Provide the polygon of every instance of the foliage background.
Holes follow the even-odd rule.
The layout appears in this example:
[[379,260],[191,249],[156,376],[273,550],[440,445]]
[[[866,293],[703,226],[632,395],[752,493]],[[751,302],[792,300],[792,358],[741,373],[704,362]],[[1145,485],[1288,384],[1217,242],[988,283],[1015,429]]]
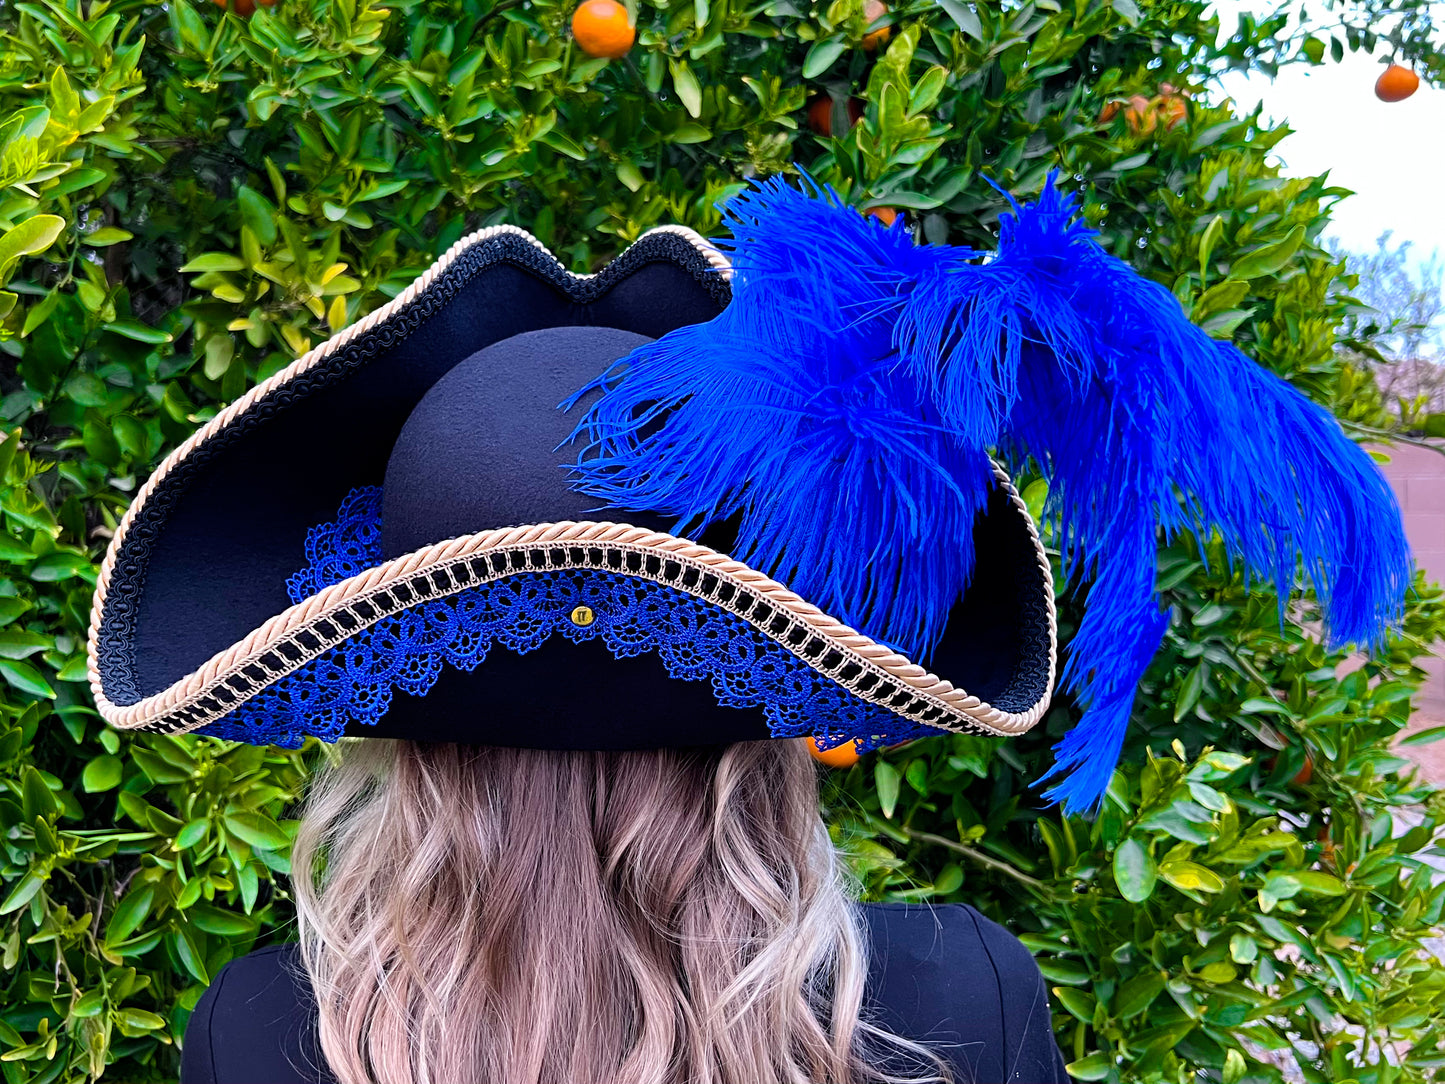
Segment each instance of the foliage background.
[[[590,61],[569,42],[569,6],[549,0],[288,0],[247,20],[189,0],[25,0],[0,10],[0,410],[8,435],[0,447],[0,834],[0,1073],[6,1082],[172,1079],[188,1011],[226,960],[286,931],[288,818],[309,755],[105,731],[87,699],[83,639],[97,558],[130,497],[160,456],[227,401],[400,290],[465,231],[503,220],[527,227],[577,269],[591,269],[655,223],[717,227],[713,204],[750,178],[802,162],[858,205],[903,208],[924,240],[988,244],[1004,200],[985,180],[1027,197],[1057,165],[1080,191],[1106,245],[1170,287],[1195,318],[1333,409],[1362,438],[1392,424],[1372,385],[1336,348],[1369,349],[1343,264],[1319,246],[1331,203],[1345,194],[1320,178],[1281,179],[1267,154],[1284,132],[1160,86],[1194,90],[1220,65],[1313,63],[1376,43],[1371,26],[1393,25],[1399,51],[1436,80],[1445,71],[1426,3],[1335,2],[1308,24],[1291,11],[1249,19],[1222,45],[1206,5],[1190,0],[895,3],[886,53],[865,52],[862,0],[674,0],[638,3],[639,44],[625,62]],[[829,779],[828,810],[872,897],[970,900],[1026,936],[1055,988],[1055,1022],[1075,1078],[1114,1081],[1427,1081],[1444,1062],[1445,977],[1425,949],[1445,902],[1432,874],[1444,804],[1391,748],[1422,674],[1415,662],[1445,627],[1442,594],[1421,582],[1400,637],[1365,665],[1325,653],[1301,624],[1278,625],[1273,599],[1246,592],[1191,538],[1160,554],[1174,624],[1140,698],[1130,752],[1098,817],[1064,820],[1029,788],[1074,709],[1060,702],[1039,734],[1009,744],[942,738],[881,754]],[[804,108],[817,94],[836,95],[833,139],[809,129]],[[846,130],[848,96],[866,103],[861,123]]]

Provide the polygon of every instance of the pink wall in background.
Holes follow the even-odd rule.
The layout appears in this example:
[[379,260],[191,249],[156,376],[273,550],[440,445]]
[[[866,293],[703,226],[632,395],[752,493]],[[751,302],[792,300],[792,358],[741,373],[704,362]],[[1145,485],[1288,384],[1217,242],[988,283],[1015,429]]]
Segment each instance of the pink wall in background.
[[[1445,454],[1435,450],[1408,445],[1395,445],[1386,450],[1392,461],[1382,466],[1397,494],[1404,516],[1407,533],[1418,564],[1432,581],[1445,582]],[[1445,644],[1437,644],[1429,681],[1416,702],[1412,730],[1445,724]],[[1445,784],[1445,741],[1417,748],[1405,747],[1421,764],[1427,776],[1436,784]]]

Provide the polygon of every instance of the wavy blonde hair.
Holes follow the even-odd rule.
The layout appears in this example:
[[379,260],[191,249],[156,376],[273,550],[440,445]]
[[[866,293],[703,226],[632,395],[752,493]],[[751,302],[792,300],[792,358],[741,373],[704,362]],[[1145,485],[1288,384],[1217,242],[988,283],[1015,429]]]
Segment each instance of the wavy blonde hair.
[[[318,1002],[320,1050],[340,1084],[860,1084],[867,1081],[952,1081],[946,1064],[936,1053],[863,1020],[865,936],[819,812],[816,768],[799,742],[765,741],[691,750],[568,752],[370,740],[353,743],[314,780],[293,856],[303,958]],[[908,1077],[884,1071],[901,1056],[913,1069]]]

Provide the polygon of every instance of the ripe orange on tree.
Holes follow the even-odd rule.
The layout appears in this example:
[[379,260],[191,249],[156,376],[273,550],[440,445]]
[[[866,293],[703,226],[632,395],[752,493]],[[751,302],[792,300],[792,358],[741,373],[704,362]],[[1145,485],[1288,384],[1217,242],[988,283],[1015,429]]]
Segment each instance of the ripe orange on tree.
[[1131,96],[1125,115],[1126,122],[1131,130],[1137,134],[1146,134],[1153,131],[1157,123],[1157,117],[1149,99],[1141,95]]
[[863,211],[863,215],[877,218],[887,226],[891,227],[898,217],[899,212],[895,208],[884,206],[880,206],[867,209]]
[[1187,107],[1181,97],[1173,96],[1161,101],[1159,109],[1165,121],[1165,129],[1172,129],[1184,120],[1187,116]]
[[[865,35],[862,41],[863,50],[871,52],[875,51],[887,41],[891,35],[891,27],[885,26]],[[880,0],[868,0],[864,8],[864,15],[869,25],[888,14],[889,10],[888,6]]]
[[246,18],[254,14],[258,2],[261,6],[270,7],[275,4],[277,0],[230,0],[229,5],[227,0],[212,0],[220,7],[225,8],[229,7],[235,14]]
[[1413,95],[1419,87],[1420,80],[1417,74],[1409,69],[1397,64],[1391,64],[1379,77],[1375,85],[1375,95],[1382,101],[1391,103],[1401,101]]
[[[832,136],[834,102],[831,97],[824,95],[814,99],[807,108],[807,116],[809,127],[818,134],[827,137]],[[850,127],[862,117],[864,110],[862,102],[857,98],[850,97],[847,102],[846,109]]]
[[1138,93],[1126,100],[1114,99],[1106,102],[1097,119],[1098,125],[1107,125],[1123,111],[1129,129],[1135,134],[1148,134],[1161,124],[1166,129],[1172,129],[1187,119],[1188,111],[1186,100],[1190,97],[1189,93],[1166,82],[1158,85],[1158,94],[1152,99]]
[[620,58],[628,53],[635,41],[635,30],[629,21],[626,8],[615,0],[585,0],[575,10],[572,17],[572,29],[575,40],[584,53],[597,58]]
[[815,760],[834,768],[848,768],[859,761],[860,755],[855,741],[851,740],[838,746],[824,750],[820,750],[814,736],[808,736],[805,740],[806,747]]

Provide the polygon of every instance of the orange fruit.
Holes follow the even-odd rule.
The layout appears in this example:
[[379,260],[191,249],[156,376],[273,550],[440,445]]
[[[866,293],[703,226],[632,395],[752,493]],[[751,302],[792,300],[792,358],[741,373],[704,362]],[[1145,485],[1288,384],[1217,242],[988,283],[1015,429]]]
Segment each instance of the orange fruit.
[[635,41],[635,30],[629,22],[626,8],[615,0],[585,0],[575,10],[572,19],[572,31],[579,48],[590,57],[620,58],[628,53]]
[[1182,98],[1171,96],[1162,101],[1159,108],[1162,115],[1165,119],[1165,129],[1172,129],[1187,118],[1187,106]]
[[1118,114],[1123,105],[1118,101],[1109,101],[1104,106],[1099,115],[1097,123],[1101,125],[1110,123]]
[[[832,136],[833,99],[827,96],[821,96],[813,100],[809,105],[807,111],[808,122],[811,129],[818,134],[827,137]],[[857,98],[849,98],[846,108],[851,128],[862,117],[864,110],[862,102]]]
[[1419,87],[1420,80],[1416,73],[1398,64],[1391,64],[1380,76],[1375,85],[1375,95],[1382,101],[1391,103],[1401,101],[1413,95]]
[[[236,14],[243,17],[250,17],[254,12],[258,3],[265,7],[272,7],[277,0],[230,0],[229,7]],[[212,0],[218,6],[224,8],[228,7],[227,0]]]
[[877,218],[887,226],[891,227],[898,217],[899,212],[893,208],[885,206],[880,206],[867,209],[863,211],[863,215]]
[[848,768],[859,761],[860,755],[855,741],[851,740],[838,746],[823,750],[819,749],[815,738],[809,735],[805,740],[807,749],[814,759],[830,767],[837,768]]
[[[891,35],[891,27],[885,26],[866,34],[861,41],[863,49],[870,52],[875,51],[887,41]],[[864,8],[864,15],[868,25],[887,15],[889,11],[888,6],[880,0],[868,0]]]
[[[1307,786],[1311,781],[1314,773],[1314,759],[1312,753],[1306,750],[1303,764],[1290,781],[1292,785],[1299,787]],[[1274,755],[1263,760],[1262,767],[1266,772],[1273,772],[1278,762],[1278,758]]]
[[1292,779],[1292,784],[1299,787],[1309,784],[1312,779],[1314,771],[1314,760],[1312,755],[1307,751],[1303,765]]
[[1130,129],[1136,134],[1152,132],[1157,122],[1157,118],[1151,106],[1150,100],[1141,95],[1131,96],[1125,115],[1126,121]]

